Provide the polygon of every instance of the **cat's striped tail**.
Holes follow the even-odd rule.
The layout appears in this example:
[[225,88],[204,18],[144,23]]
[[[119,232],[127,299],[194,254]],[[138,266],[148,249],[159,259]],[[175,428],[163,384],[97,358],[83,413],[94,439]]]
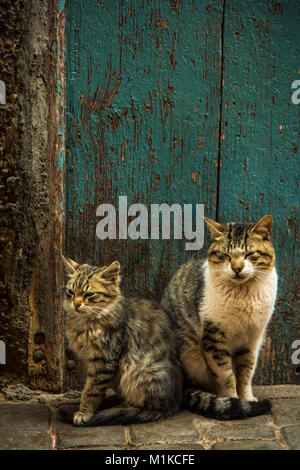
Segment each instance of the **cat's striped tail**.
[[[116,407],[103,410],[96,412],[92,418],[88,422],[78,425],[81,427],[89,427],[107,425],[125,425],[151,422],[159,419],[168,417],[176,413],[169,410],[165,412],[164,411],[141,409],[134,407],[127,407]],[[68,407],[60,407],[59,412],[60,415],[66,422],[73,423],[73,412],[71,415],[67,408]]]
[[220,420],[227,420],[242,419],[256,416],[268,413],[271,409],[271,402],[267,399],[256,401],[249,401],[237,398],[225,397],[218,397],[212,394],[198,390],[185,390],[184,397],[184,408],[192,412],[208,417]]

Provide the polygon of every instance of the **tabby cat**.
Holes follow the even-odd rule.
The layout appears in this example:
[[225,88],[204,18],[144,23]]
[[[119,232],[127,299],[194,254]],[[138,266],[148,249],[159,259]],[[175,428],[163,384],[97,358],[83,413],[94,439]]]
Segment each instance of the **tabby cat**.
[[194,388],[185,390],[185,407],[202,415],[219,419],[233,419],[254,416],[268,412],[272,406],[269,400],[257,401],[253,395],[251,383],[264,333],[273,311],[277,287],[277,276],[275,268],[275,253],[270,238],[272,226],[272,217],[268,214],[255,224],[219,223],[206,219],[211,235],[211,242],[206,260],[192,259],[180,267],[173,277],[163,293],[161,305],[170,317],[177,335],[178,351],[187,383]]
[[[70,259],[64,258],[64,263],[69,277],[66,287],[66,295],[64,307],[67,314],[66,325],[66,334],[71,348],[85,364],[87,375],[86,382],[81,396],[80,409],[72,416],[74,425],[93,426],[111,424],[124,424],[148,422],[172,415],[178,411],[182,400],[182,374],[176,355],[175,337],[166,313],[156,303],[144,299],[124,298],[120,291],[120,265],[116,260],[107,267],[96,267],[85,264],[81,265]],[[124,406],[97,411],[108,387],[114,388],[124,401]],[[59,412],[66,421],[70,420],[63,409]]]

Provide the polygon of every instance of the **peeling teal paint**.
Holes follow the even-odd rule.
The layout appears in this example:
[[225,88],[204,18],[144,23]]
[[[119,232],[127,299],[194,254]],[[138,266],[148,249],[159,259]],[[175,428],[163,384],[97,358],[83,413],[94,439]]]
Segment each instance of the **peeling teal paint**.
[[299,72],[299,45],[297,41],[300,20],[297,0],[279,2],[220,0],[210,3],[203,1],[111,1],[72,0],[68,5],[67,38],[66,149],[66,253],[79,261],[103,264],[118,258],[124,268],[123,285],[126,293],[158,298],[176,268],[192,255],[184,250],[184,240],[131,240],[99,241],[96,237],[96,207],[105,201],[117,206],[119,195],[127,195],[129,204],[140,202],[148,207],[154,203],[205,204],[205,215],[223,221],[252,221],[270,212],[274,217],[274,235],[278,256],[277,264],[280,278],[278,305],[256,378],[259,383],[299,383],[300,378],[290,360],[292,342],[300,332],[296,295],[299,285],[299,236],[297,232],[299,217],[299,190],[297,180],[299,173],[299,108],[291,102],[291,85]]
[[261,364],[257,378],[268,383],[300,382],[300,377],[291,361],[291,345],[294,339],[300,338],[299,299],[296,294],[299,290],[299,231],[300,208],[299,179],[300,170],[299,157],[299,107],[292,103],[290,90],[295,74],[299,73],[300,46],[299,42],[300,12],[298,0],[286,0],[279,3],[259,1],[249,2],[246,7],[241,8],[241,2],[237,0],[226,1],[224,29],[224,38],[222,108],[222,128],[219,194],[219,220],[255,221],[270,212],[274,219],[273,237],[276,249],[279,286],[277,308],[269,328],[270,348],[274,352],[268,364]]
[[[65,113],[65,64],[66,52],[65,37],[66,23],[65,19],[66,5],[65,0],[59,0],[59,22],[58,35],[59,33],[57,48],[58,46],[57,74],[57,78],[56,82],[58,87],[58,108],[57,112],[58,120],[58,159],[57,170],[63,174],[65,166],[65,128],[66,124]],[[65,218],[65,210],[64,190],[62,190],[61,199],[57,198],[57,207],[58,213],[61,213],[63,222]]]
[[117,207],[118,195],[128,196],[128,205],[138,201],[148,207],[154,203],[206,203],[206,215],[216,217],[216,193],[220,89],[222,1],[218,0],[208,11],[204,4],[198,9],[195,2],[188,0],[178,6],[169,2],[86,2],[75,0],[68,5],[67,112],[67,190],[67,234],[66,241],[69,252],[79,259],[100,264],[118,257],[125,269],[124,287],[127,292],[159,296],[171,272],[190,255],[177,240],[165,241],[130,241],[101,242],[95,238],[96,223],[100,220],[95,217],[96,207],[103,202],[112,203]]

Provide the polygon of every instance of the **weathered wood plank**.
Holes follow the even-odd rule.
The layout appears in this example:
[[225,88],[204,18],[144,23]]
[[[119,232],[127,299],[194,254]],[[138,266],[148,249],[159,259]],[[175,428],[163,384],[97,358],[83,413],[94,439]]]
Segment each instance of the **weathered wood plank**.
[[[123,287],[125,293],[157,298],[179,265],[195,253],[184,249],[185,240],[100,240],[96,238],[96,208],[101,203],[111,203],[118,209],[118,196],[127,196],[129,205],[142,202],[149,210],[151,204],[176,203],[205,204],[206,215],[213,218],[216,214],[216,202],[220,93],[222,0],[212,3],[188,1],[133,1],[96,3],[91,1],[75,0],[68,3],[68,69],[67,92],[67,190],[66,253],[79,261],[102,264],[118,259],[124,268]],[[77,382],[74,371],[67,379],[69,386]]]
[[279,292],[276,312],[268,330],[268,336],[256,376],[256,383],[265,384],[278,383],[300,383],[300,376],[291,360],[292,342],[300,337],[299,300],[299,108],[291,102],[291,83],[298,78],[300,49],[299,40],[300,8],[298,0],[291,0],[278,2],[268,1],[242,2],[235,0],[227,0],[225,8],[224,39],[224,82],[222,100],[222,128],[218,217],[220,221],[254,221],[270,212],[274,217],[274,228],[273,237],[277,252],[277,267],[279,275]]
[[[31,71],[33,84],[27,99],[31,106],[29,115],[29,123],[34,131],[31,142],[32,170],[29,177],[33,180],[30,193],[33,202],[39,186],[36,182],[45,179],[44,187],[47,191],[43,198],[36,198],[31,215],[35,221],[36,236],[36,258],[31,278],[31,288],[28,303],[28,376],[33,387],[54,392],[63,392],[64,346],[64,318],[62,306],[62,294],[63,272],[61,258],[63,243],[64,228],[63,221],[64,203],[63,199],[64,167],[64,68],[65,21],[63,2],[49,0],[41,8],[38,22],[34,16],[28,36],[28,49],[31,55],[31,62],[35,63],[36,46],[41,35],[46,38],[38,51],[38,56],[44,60],[42,65],[33,65]],[[46,222],[39,220],[38,205],[42,206],[41,212],[48,215]],[[40,20],[45,14],[45,22]],[[37,83],[39,83],[39,93],[37,93]]]

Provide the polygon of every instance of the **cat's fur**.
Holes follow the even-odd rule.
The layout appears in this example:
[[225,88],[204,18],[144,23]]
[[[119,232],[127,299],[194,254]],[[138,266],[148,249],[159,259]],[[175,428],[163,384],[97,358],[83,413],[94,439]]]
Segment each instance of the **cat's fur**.
[[272,224],[272,217],[267,215],[256,224],[222,224],[206,219],[211,235],[211,243],[206,260],[193,259],[182,265],[174,275],[162,296],[161,305],[171,318],[176,332],[180,360],[184,370],[186,380],[192,388],[185,391],[185,407],[203,415],[219,419],[243,418],[268,412],[271,406],[268,400],[257,401],[252,392],[251,382],[264,332],[273,311],[276,296],[277,278],[275,267],[275,253],[270,239]]
[[[66,287],[66,295],[64,307],[67,314],[66,325],[66,333],[70,347],[85,364],[87,375],[85,386],[81,395],[80,409],[73,415],[73,423],[77,425],[93,426],[111,424],[127,424],[153,421],[163,417],[167,417],[177,412],[182,401],[182,374],[176,355],[175,337],[166,313],[155,303],[145,299],[123,298],[119,288],[119,264],[116,260],[109,266],[100,268],[85,264],[81,265],[69,259],[63,258],[69,277]],[[123,406],[97,411],[108,387],[115,389],[124,402]],[[61,409],[61,414],[66,420],[70,420]]]

